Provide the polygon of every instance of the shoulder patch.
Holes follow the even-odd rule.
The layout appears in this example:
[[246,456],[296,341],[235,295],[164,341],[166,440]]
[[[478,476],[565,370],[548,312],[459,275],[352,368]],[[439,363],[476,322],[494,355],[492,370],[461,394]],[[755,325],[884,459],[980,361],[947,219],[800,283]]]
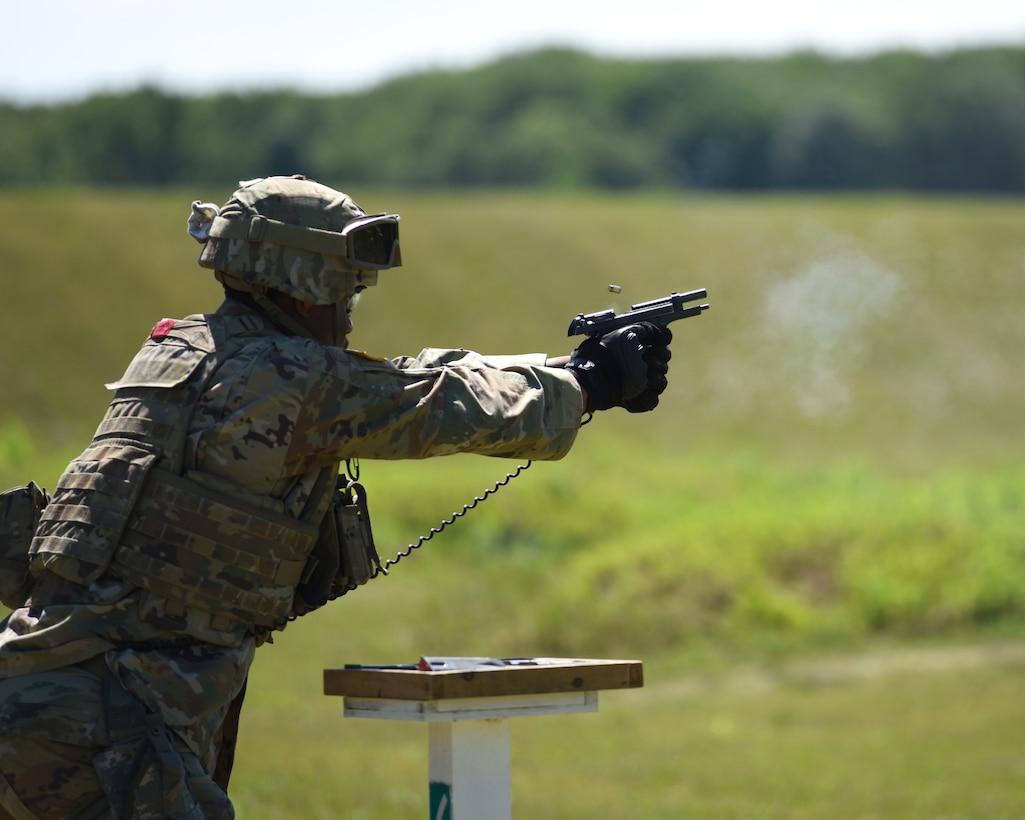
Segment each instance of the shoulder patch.
[[150,339],[162,339],[167,337],[175,327],[175,320],[166,318],[159,321],[153,328],[149,336]]

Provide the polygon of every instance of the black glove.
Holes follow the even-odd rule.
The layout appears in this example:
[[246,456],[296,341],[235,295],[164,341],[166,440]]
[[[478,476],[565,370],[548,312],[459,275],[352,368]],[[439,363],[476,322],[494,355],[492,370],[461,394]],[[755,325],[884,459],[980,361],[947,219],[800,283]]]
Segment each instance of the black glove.
[[649,342],[642,356],[648,366],[647,375],[647,384],[640,394],[623,402],[622,406],[632,413],[650,412],[658,405],[660,396],[668,386],[667,375],[671,352],[668,347],[672,340],[672,333],[666,326],[652,325],[652,342]]
[[631,412],[644,412],[652,409],[658,404],[658,396],[666,387],[666,375],[670,354],[667,347],[673,336],[668,329],[648,322],[643,322],[615,330],[600,338],[588,337],[573,353],[566,367],[573,372],[583,390],[587,393],[588,411],[606,410],[616,406],[624,407]]

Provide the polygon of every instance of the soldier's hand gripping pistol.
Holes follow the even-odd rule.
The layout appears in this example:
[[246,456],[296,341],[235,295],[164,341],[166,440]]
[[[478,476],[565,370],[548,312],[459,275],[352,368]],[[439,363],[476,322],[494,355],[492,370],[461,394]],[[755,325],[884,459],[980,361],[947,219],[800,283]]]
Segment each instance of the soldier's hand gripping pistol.
[[[585,387],[592,388],[588,393],[588,410],[600,410],[619,405],[634,413],[653,410],[667,385],[668,363],[671,355],[668,346],[673,336],[667,325],[676,320],[700,315],[710,305],[693,303],[708,296],[704,288],[633,305],[629,311],[617,314],[611,309],[588,314],[580,314],[570,322],[568,336],[584,335],[588,337],[574,352],[569,365]],[[611,372],[617,371],[624,376],[610,391],[600,382],[595,384],[596,371]],[[608,363],[606,367],[597,367],[603,360]],[[618,367],[613,366],[611,360],[618,360]],[[596,386],[598,396],[591,395]]]

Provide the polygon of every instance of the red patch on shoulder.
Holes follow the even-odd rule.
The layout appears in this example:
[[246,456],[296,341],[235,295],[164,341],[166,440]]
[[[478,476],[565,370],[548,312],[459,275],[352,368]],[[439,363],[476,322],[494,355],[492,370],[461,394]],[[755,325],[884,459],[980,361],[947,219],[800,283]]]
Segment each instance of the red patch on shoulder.
[[175,320],[171,319],[163,319],[155,325],[150,334],[150,339],[162,339],[168,336],[175,326]]

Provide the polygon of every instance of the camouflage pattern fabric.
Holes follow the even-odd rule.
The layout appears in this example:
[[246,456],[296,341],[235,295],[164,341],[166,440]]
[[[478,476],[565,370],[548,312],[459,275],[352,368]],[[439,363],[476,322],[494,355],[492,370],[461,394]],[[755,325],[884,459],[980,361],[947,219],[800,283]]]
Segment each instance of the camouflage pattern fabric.
[[226,820],[235,814],[227,795],[213,781],[197,757],[111,675],[102,662],[0,680],[0,777],[15,792],[23,810],[35,817],[85,820],[89,818],[220,818]]
[[[294,518],[301,517],[322,471],[335,470],[342,459],[419,458],[463,452],[515,458],[557,459],[569,452],[579,428],[583,401],[575,380],[565,371],[543,367],[545,356],[488,357],[461,350],[428,350],[415,357],[384,361],[280,333],[247,307],[229,299],[216,314],[187,318],[208,327],[215,344],[233,344],[233,354],[219,364],[188,423],[183,472],[195,484]],[[217,735],[233,700],[245,686],[257,639],[233,626],[220,633],[208,614],[174,608],[162,597],[122,579],[94,563],[79,581],[41,570],[28,602],[0,624],[0,705],[35,703],[30,721],[0,720],[0,771],[34,810],[45,808],[55,816],[75,816],[49,801],[64,799],[87,811],[96,791],[79,750],[103,748],[103,711],[96,684],[74,666],[102,654],[125,688],[166,731],[170,745],[165,752],[181,758],[188,781],[212,772],[218,755]],[[55,773],[61,760],[68,762],[68,782],[55,790]],[[153,347],[177,323],[166,320],[147,345]],[[164,365],[171,371],[181,364],[179,347]],[[241,343],[231,328],[248,327]]]
[[96,735],[104,730],[97,716],[102,714],[100,678],[72,666],[67,669],[0,681],[0,774],[16,791],[25,808],[38,817],[71,818],[77,815],[103,817],[109,815],[109,805],[102,791],[92,763],[92,749],[102,740]]
[[[298,225],[329,235],[339,232],[352,220],[366,215],[365,211],[346,194],[302,177],[272,177],[244,183],[213,219],[198,261],[200,266],[215,270],[223,281],[244,290],[253,285],[279,290],[293,297],[319,304],[334,304],[345,293],[354,293],[356,288],[377,285],[377,271],[356,270],[343,256],[325,249],[318,251],[298,246],[250,238],[250,218],[266,217],[290,225]],[[319,243],[310,238],[311,246]]]

